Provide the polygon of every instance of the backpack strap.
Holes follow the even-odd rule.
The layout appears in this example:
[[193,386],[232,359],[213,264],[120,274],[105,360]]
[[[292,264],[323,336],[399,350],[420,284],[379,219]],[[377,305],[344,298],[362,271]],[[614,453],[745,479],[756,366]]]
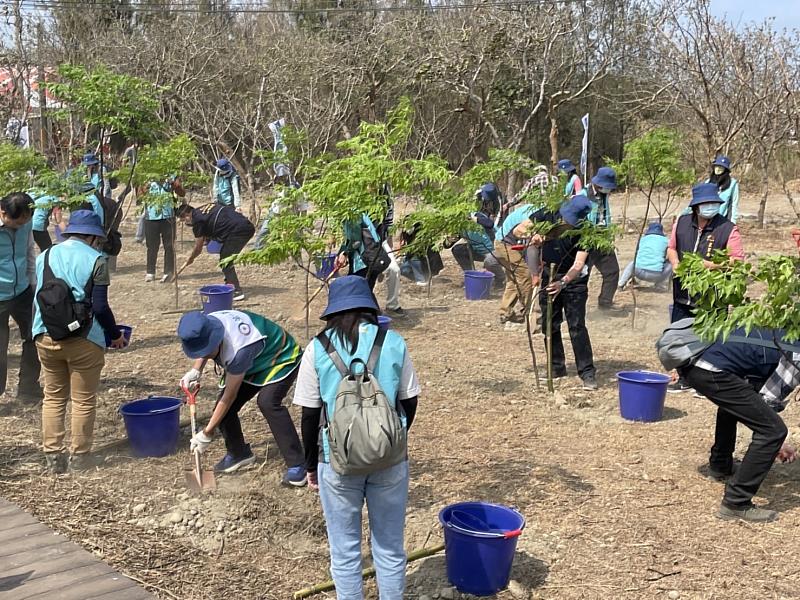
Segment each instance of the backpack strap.
[[757,346],[774,349],[781,351],[789,352],[800,353],[800,346],[789,344],[779,343],[774,340],[768,340],[761,338],[754,338],[745,336],[733,335],[729,335],[725,341]]
[[52,247],[47,249],[44,253],[43,278],[43,283],[51,280],[55,278],[49,263],[49,255]]
[[373,373],[377,364],[386,335],[387,331],[379,327],[379,329],[372,347],[366,366],[367,371],[371,374]]
[[339,372],[342,377],[348,376],[349,370],[345,365],[340,356],[334,347],[325,331],[318,333],[317,338],[320,342],[331,360]]

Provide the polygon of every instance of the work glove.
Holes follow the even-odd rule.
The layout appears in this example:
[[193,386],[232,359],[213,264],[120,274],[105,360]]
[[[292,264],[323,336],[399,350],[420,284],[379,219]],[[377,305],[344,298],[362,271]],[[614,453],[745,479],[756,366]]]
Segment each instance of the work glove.
[[190,444],[191,451],[195,452],[203,453],[211,442],[213,438],[205,434],[203,429],[195,434],[191,440],[191,446]]
[[180,383],[182,388],[185,387],[191,391],[195,391],[199,386],[201,376],[201,372],[193,367],[181,378]]

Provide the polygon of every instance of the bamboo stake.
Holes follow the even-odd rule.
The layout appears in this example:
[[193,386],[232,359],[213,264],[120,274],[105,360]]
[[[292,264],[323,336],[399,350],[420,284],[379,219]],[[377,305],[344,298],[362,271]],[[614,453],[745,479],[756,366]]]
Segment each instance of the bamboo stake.
[[[554,393],[552,362],[552,323],[553,301],[553,297],[548,291],[547,302],[546,327],[546,339],[547,343],[546,347],[547,359],[547,386],[550,393]],[[555,263],[549,264],[550,283],[554,283],[552,279],[555,274]]]
[[[293,593],[293,599],[298,600],[312,596],[317,594],[335,589],[335,583],[331,580],[305,588]],[[444,544],[440,544],[432,547],[417,550],[408,554],[407,559],[407,563],[431,556],[444,550]],[[373,566],[362,570],[362,579],[375,576],[375,570]]]

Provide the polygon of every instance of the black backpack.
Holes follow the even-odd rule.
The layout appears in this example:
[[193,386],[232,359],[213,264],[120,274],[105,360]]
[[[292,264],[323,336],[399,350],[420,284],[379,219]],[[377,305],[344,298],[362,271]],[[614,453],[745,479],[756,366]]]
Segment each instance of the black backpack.
[[48,334],[53,340],[57,341],[71,337],[87,337],[93,322],[93,316],[91,299],[93,288],[93,280],[91,275],[84,289],[84,300],[76,301],[71,288],[64,280],[56,277],[50,268],[49,259],[50,248],[44,252],[44,264],[42,284],[36,295],[36,300],[44,326]]

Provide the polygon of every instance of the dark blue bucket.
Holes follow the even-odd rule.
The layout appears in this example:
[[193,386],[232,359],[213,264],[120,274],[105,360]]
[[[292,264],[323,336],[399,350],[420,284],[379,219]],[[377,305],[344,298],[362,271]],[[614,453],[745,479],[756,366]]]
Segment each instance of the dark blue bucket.
[[212,254],[219,254],[222,247],[222,243],[215,240],[210,240],[207,245],[206,250],[207,248],[207,253]]
[[379,328],[387,331],[391,328],[391,324],[392,320],[389,316],[379,315],[378,318],[378,324]]
[[234,287],[228,284],[216,285],[210,285],[201,287],[199,291],[202,305],[202,309],[205,314],[222,310],[231,310],[233,305]]
[[620,413],[623,418],[634,421],[651,422],[659,421],[662,417],[667,388],[671,380],[670,376],[659,373],[644,371],[624,371],[618,373]]
[[447,578],[462,593],[483,596],[495,594],[508,585],[518,538],[525,526],[525,519],[518,511],[502,505],[480,502],[465,502],[449,505],[440,511],[439,520],[444,530]]
[[317,256],[318,268],[316,272],[316,277],[322,280],[326,280],[335,269],[335,262],[337,255],[336,253],[328,253],[328,254]]
[[480,271],[464,270],[465,282],[465,296],[466,300],[483,300],[489,298],[492,284],[494,278],[494,274],[487,271]]
[[138,457],[163,457],[175,452],[179,437],[180,409],[182,402],[179,398],[151,396],[145,399],[136,400],[125,404],[119,409],[124,421],[129,441],[134,455]]

